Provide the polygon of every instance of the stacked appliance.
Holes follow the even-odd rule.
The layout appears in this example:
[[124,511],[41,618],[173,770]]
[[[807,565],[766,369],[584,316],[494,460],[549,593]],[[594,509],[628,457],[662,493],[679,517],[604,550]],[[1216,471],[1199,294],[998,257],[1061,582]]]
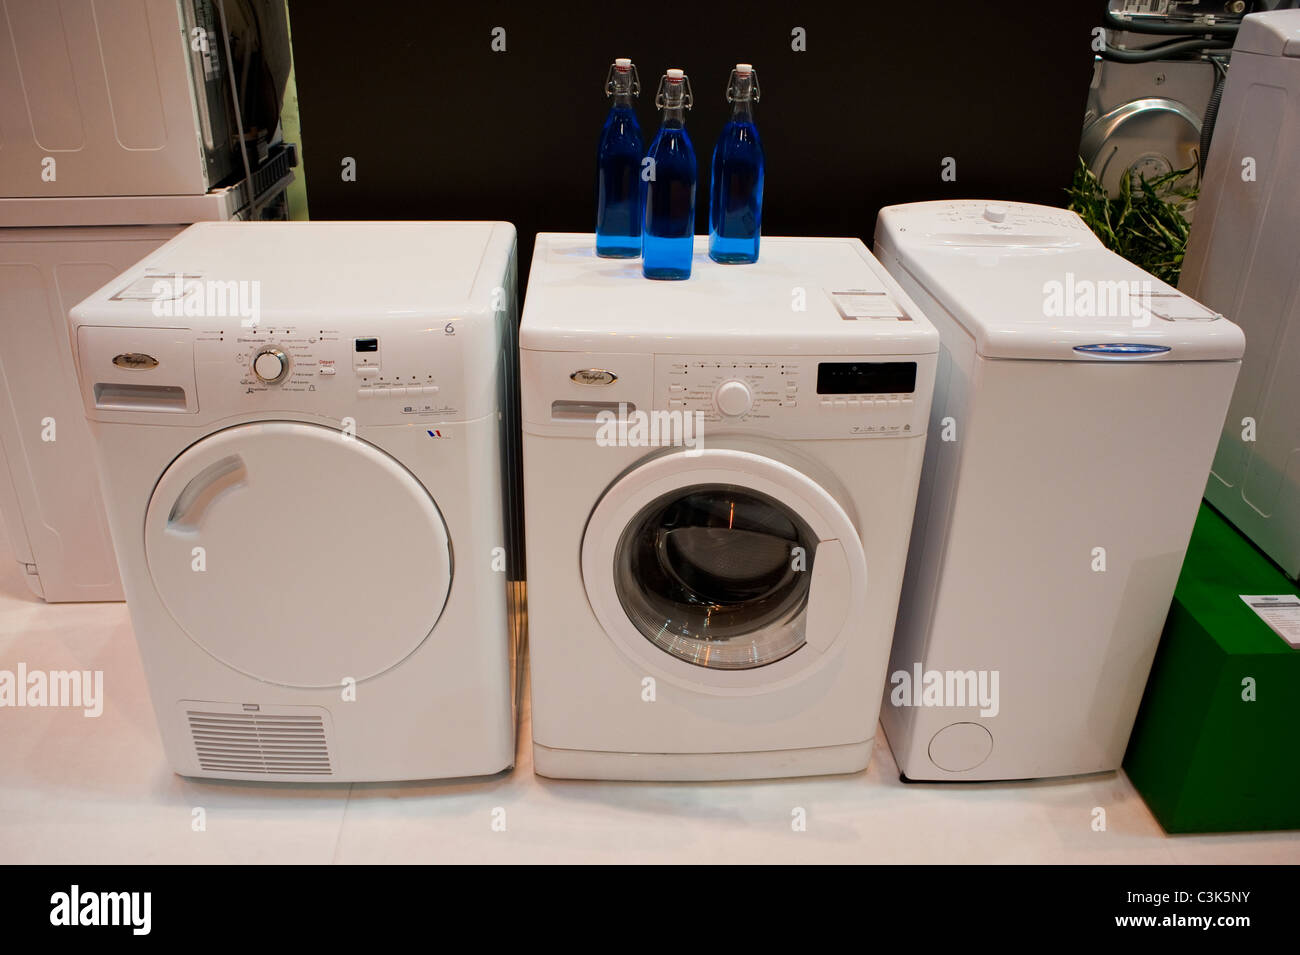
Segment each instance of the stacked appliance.
[[277,141],[278,111],[291,60],[283,5],[267,0],[159,0],[106,5],[45,3],[40,0],[1,0],[0,17],[0,128],[6,132],[0,159],[0,505],[9,545],[30,589],[49,601],[120,600],[122,596],[68,349],[66,315],[70,306],[195,221],[283,218],[284,190],[293,178],[294,149]]

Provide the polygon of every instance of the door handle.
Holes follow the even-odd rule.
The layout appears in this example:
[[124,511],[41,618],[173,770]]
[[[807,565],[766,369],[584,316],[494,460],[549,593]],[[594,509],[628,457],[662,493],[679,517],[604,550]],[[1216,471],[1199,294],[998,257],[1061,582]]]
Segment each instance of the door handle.
[[805,643],[818,653],[824,653],[842,630],[850,603],[851,576],[846,553],[843,544],[837,538],[819,541],[813,560],[805,632]]
[[246,485],[247,472],[243,460],[236,454],[221,459],[205,468],[187,484],[170,510],[167,521],[167,530],[176,533],[190,533],[196,531],[214,501],[225,492]]

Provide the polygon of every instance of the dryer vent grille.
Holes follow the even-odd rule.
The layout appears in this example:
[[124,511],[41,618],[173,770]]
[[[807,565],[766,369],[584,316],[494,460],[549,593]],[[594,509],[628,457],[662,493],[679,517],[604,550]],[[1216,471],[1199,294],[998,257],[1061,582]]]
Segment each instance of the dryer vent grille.
[[255,713],[239,714],[186,710],[200,767],[205,771],[242,774],[319,776],[332,774],[325,727],[320,715],[279,715]]

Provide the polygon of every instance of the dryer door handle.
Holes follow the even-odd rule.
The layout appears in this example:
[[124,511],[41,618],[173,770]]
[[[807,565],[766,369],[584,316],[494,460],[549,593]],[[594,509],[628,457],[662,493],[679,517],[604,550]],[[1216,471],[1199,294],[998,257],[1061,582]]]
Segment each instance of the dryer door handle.
[[236,454],[223,458],[205,468],[186,484],[169,513],[166,526],[169,532],[190,533],[197,531],[202,521],[214,501],[225,492],[243,486],[247,483],[247,472],[243,459]]
[[805,642],[818,653],[826,652],[843,629],[851,601],[851,576],[848,559],[842,542],[836,539],[819,541],[814,557],[806,617]]

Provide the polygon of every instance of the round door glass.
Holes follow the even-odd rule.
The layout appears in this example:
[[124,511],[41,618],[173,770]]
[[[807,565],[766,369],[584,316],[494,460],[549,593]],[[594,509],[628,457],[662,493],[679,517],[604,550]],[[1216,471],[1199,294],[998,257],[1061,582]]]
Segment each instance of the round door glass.
[[750,669],[786,658],[804,644],[805,613],[817,540],[807,523],[783,503],[761,493],[735,485],[715,484],[675,490],[647,504],[623,531],[615,553],[615,591],[629,619],[648,640],[679,659],[705,668]]

